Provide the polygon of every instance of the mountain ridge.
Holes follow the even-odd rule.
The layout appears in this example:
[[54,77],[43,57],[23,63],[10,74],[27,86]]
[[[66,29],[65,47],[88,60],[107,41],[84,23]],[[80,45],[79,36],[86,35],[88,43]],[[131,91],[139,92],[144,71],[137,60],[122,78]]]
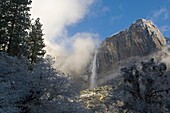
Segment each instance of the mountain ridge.
[[130,27],[124,30],[105,39],[100,45],[98,49],[97,58],[97,72],[98,76],[102,75],[106,73],[111,70],[113,70],[113,66],[118,62],[132,57],[142,57],[147,56],[162,49],[167,43],[165,38],[160,31],[153,23],[152,21],[143,19],[138,19],[130,25]]

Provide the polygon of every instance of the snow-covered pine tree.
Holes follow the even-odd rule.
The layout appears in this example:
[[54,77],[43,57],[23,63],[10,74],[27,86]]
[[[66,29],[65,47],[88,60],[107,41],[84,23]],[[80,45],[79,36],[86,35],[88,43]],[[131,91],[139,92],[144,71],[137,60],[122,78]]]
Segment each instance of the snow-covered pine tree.
[[37,18],[33,24],[32,23],[31,28],[28,39],[27,38],[28,50],[28,59],[29,59],[31,63],[37,63],[39,58],[42,58],[46,52],[46,51],[42,49],[45,47],[43,36],[44,34],[43,35],[42,24],[40,22],[40,18]]
[[6,33],[7,31],[8,22],[5,16],[7,11],[10,9],[8,8],[7,7],[9,3],[9,1],[7,0],[8,1],[2,0],[0,2],[0,51],[6,51],[7,47],[8,40],[7,42],[8,38],[8,37]]
[[1,37],[0,42],[1,46],[0,44],[1,51],[2,50],[9,53],[9,54],[18,56],[22,55],[26,56],[26,52],[27,48],[25,41],[26,37],[28,36],[28,32],[27,32],[30,26],[30,15],[29,13],[30,9],[29,5],[30,5],[32,1],[30,0],[1,0],[0,11],[1,12],[0,25],[2,25],[0,28]]

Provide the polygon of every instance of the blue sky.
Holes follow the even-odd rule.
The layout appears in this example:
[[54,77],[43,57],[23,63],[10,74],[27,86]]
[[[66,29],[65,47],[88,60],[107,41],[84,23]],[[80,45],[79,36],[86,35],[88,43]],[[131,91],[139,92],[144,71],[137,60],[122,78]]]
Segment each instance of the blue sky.
[[164,36],[170,37],[170,0],[96,0],[90,7],[87,14],[86,15],[82,20],[75,24],[67,27],[68,33],[71,36],[75,34],[77,32],[82,32],[86,31],[87,32],[91,32],[99,34],[100,39],[102,40],[107,37],[121,30],[126,29],[129,25],[130,27],[131,23],[135,21],[136,19],[143,18],[150,20],[152,20],[155,25],[162,31]]
[[43,29],[45,36],[44,36],[46,47],[47,54],[49,54],[56,58],[56,62],[55,66],[59,69],[65,72],[70,71],[74,71],[78,72],[86,68],[88,63],[93,56],[92,55],[96,48],[101,42],[103,40],[107,37],[121,30],[125,29],[131,25],[131,23],[140,18],[143,18],[151,20],[160,28],[164,35],[170,37],[170,0],[109,0],[33,0],[31,13],[33,18],[40,17],[40,20],[43,25]]

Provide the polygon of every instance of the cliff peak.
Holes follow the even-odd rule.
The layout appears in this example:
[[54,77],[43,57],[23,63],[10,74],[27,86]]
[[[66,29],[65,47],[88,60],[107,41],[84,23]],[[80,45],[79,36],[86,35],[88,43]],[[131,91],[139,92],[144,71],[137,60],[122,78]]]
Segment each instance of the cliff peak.
[[165,38],[159,30],[153,23],[152,21],[143,19],[138,19],[130,25],[130,27],[126,29],[119,32],[120,33],[115,34],[110,37],[105,39],[101,44],[99,47],[98,54],[97,53],[98,65],[98,73],[103,73],[113,69],[113,65],[118,62],[124,60],[125,60],[131,57],[141,57],[149,55],[157,51],[161,50],[164,45],[166,45],[166,40]]

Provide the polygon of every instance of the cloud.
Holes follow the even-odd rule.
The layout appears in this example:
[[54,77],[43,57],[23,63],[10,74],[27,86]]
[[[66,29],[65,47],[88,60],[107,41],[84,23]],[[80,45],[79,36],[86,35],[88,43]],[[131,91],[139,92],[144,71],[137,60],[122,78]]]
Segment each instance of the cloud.
[[170,71],[170,45],[166,45],[168,46],[164,47],[163,52],[167,53],[165,54],[167,55],[160,60],[165,63],[166,63],[167,67],[168,67],[168,71]]
[[165,32],[170,30],[170,27],[166,25],[160,27],[159,28],[161,32]]
[[118,15],[116,16],[112,16],[110,20],[111,25],[112,24],[115,24],[116,21],[121,19],[122,17],[122,15]]
[[34,18],[40,17],[44,27],[44,31],[46,35],[45,37],[49,39],[50,39],[54,38],[58,36],[62,36],[65,31],[66,27],[70,25],[74,24],[80,21],[87,13],[91,4],[92,4],[94,0],[42,0],[34,0],[32,4],[32,8],[31,13]]
[[110,12],[110,8],[106,6],[105,6],[100,10],[104,13]]
[[166,25],[162,25],[169,20],[169,14],[170,14],[169,10],[165,7],[162,7],[158,9],[151,12],[150,16],[147,17],[154,22],[158,27],[162,33],[164,33],[170,30],[170,29],[169,25],[164,24]]
[[42,22],[45,35],[45,40],[47,53],[55,57],[56,61],[55,67],[67,73],[75,74],[79,74],[85,69],[89,62],[92,57],[92,53],[93,53],[96,46],[97,41],[96,40],[98,36],[97,34],[91,33],[87,33],[86,31],[82,32],[77,31],[77,33],[72,36],[68,36],[68,32],[67,27],[76,24],[82,20],[88,13],[89,15],[90,7],[94,2],[96,0],[42,0],[33,0],[31,13],[33,18],[35,18],[40,17],[41,21]]
[[150,17],[150,18],[152,21],[156,21],[158,18],[162,18],[162,20],[167,20],[169,17],[169,12],[167,8],[163,7],[159,8],[161,9],[155,10],[153,11]]
[[[47,47],[47,51],[49,51],[52,56],[55,56],[56,62],[55,66],[56,68],[61,70],[66,73],[75,74],[77,75],[82,73],[85,72],[85,68],[87,68],[87,66],[91,60],[93,53],[96,47],[96,42],[98,42],[98,40],[96,40],[98,36],[97,34],[87,33],[78,33],[71,37],[69,41],[70,42],[67,42],[66,46],[62,46],[66,44],[62,43],[58,44],[47,42],[49,43]],[[67,47],[68,45],[69,49]],[[63,45],[60,45],[61,44]]]

